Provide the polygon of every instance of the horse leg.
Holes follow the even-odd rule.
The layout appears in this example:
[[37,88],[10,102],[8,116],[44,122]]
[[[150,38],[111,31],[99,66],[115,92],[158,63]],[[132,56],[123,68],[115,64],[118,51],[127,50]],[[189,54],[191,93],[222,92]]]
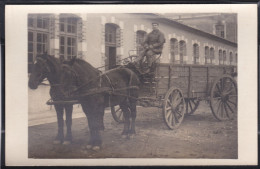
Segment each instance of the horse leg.
[[93,140],[93,147],[92,149],[97,151],[98,149],[99,151],[102,145],[102,138],[100,134],[100,130],[104,130],[104,121],[103,123],[104,115],[104,110],[103,106],[97,106],[96,109],[96,111],[92,113],[96,113],[92,115],[94,116],[93,126],[93,136],[92,134]]
[[129,107],[131,111],[130,114],[131,112],[131,123],[130,127],[131,125],[129,133],[130,137],[131,138],[135,133],[136,135],[135,126],[136,112],[136,101],[132,102],[130,100],[130,107]]
[[71,143],[72,141],[72,134],[71,130],[72,122],[72,117],[73,105],[67,105],[66,107],[65,105],[66,118],[66,122],[67,132],[64,143],[63,144],[67,145]]
[[122,134],[122,138],[126,138],[127,137],[129,133],[130,123],[130,112],[128,108],[127,103],[124,103],[120,105],[121,110],[122,109],[125,120],[124,124],[124,128]]
[[64,137],[63,128],[64,124],[63,115],[63,111],[64,107],[60,105],[55,105],[55,108],[57,116],[58,132],[58,133],[54,141],[54,144],[61,144],[63,141]]

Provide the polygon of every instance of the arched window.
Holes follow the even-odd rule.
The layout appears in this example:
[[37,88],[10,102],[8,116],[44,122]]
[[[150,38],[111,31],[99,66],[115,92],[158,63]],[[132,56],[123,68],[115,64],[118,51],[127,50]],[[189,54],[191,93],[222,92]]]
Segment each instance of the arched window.
[[222,65],[223,61],[223,53],[221,49],[219,51],[219,65]]
[[170,40],[170,47],[171,61],[169,62],[175,63],[176,61],[176,57],[178,54],[178,43],[177,39],[173,38]]
[[136,48],[138,56],[143,50],[143,48],[142,44],[144,40],[147,33],[144,31],[139,30],[139,31],[136,32]]
[[77,56],[77,26],[78,18],[72,15],[65,14],[61,14],[60,17],[59,21],[60,23],[60,57],[65,60],[70,59],[74,56]]
[[210,62],[210,51],[208,46],[205,46],[205,64],[209,64]]
[[213,64],[213,60],[215,59],[215,53],[214,48],[211,47],[210,50],[210,64]]
[[180,62],[182,65],[184,62],[184,56],[186,56],[186,42],[182,40],[179,42],[179,48]]
[[233,62],[233,53],[231,51],[230,53],[229,60],[231,66]]
[[227,64],[226,63],[227,58],[226,55],[226,51],[224,49],[223,54],[223,65]]
[[28,17],[28,73],[31,73],[33,64],[37,55],[39,54],[43,54],[45,52],[49,53],[50,35],[49,27],[50,23],[50,15],[46,14],[29,14]]
[[192,63],[197,64],[199,63],[199,45],[195,43],[193,46],[193,58],[194,62]]

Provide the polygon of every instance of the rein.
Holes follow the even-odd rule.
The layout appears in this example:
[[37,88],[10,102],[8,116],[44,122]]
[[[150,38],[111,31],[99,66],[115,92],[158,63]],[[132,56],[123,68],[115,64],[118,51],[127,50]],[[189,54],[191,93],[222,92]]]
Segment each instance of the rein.
[[[72,93],[77,92],[79,90],[83,87],[87,86],[88,85],[94,81],[99,79],[99,86],[101,87],[102,80],[102,76],[105,76],[108,80],[111,87],[113,90],[113,87],[110,79],[107,75],[107,73],[108,73],[115,70],[120,68],[121,67],[113,69],[112,69],[104,73],[100,73],[98,76],[83,84],[70,92]],[[73,71],[71,68],[69,69],[72,71]],[[77,76],[76,72],[75,73]]]

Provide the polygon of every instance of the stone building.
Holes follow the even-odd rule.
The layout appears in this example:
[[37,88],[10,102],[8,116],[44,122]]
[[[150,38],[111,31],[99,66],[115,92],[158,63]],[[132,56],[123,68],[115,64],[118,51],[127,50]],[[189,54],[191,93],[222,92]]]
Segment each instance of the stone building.
[[[221,28],[212,33],[211,30],[205,30],[186,25],[185,22],[180,22],[168,17],[168,16],[150,13],[135,13],[107,14],[89,13],[87,14],[28,14],[28,72],[32,72],[32,65],[35,60],[37,54],[45,52],[58,58],[65,59],[69,59],[73,56],[84,59],[95,67],[107,66],[100,70],[106,70],[114,66],[119,61],[124,58],[128,57],[129,50],[137,54],[142,50],[141,43],[146,35],[151,31],[151,22],[157,22],[160,24],[160,29],[165,35],[166,40],[160,61],[162,63],[185,64],[190,64],[237,65],[237,46],[236,39],[230,39],[228,33],[224,33],[222,38]],[[236,37],[236,25],[231,29],[235,35],[231,35]]]

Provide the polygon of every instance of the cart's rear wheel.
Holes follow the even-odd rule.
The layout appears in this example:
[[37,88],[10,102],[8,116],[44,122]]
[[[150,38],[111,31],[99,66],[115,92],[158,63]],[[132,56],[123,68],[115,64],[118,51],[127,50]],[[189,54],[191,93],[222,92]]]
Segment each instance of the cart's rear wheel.
[[111,107],[111,112],[113,117],[115,121],[119,123],[123,123],[124,122],[124,118],[122,108],[121,110],[120,106],[115,106]]
[[180,89],[175,88],[171,87],[167,92],[164,99],[163,108],[163,112],[164,120],[169,129],[177,129],[183,120],[185,111],[185,101],[182,93]]
[[196,110],[198,108],[200,101],[201,100],[194,98],[187,98],[185,99],[186,105],[186,114],[189,115],[193,114]]
[[222,75],[224,76],[218,78],[214,83],[212,87],[210,99],[210,106],[213,114],[217,119],[221,121],[224,120],[233,119],[234,117],[237,113],[237,84],[236,82],[231,76],[227,75]]

